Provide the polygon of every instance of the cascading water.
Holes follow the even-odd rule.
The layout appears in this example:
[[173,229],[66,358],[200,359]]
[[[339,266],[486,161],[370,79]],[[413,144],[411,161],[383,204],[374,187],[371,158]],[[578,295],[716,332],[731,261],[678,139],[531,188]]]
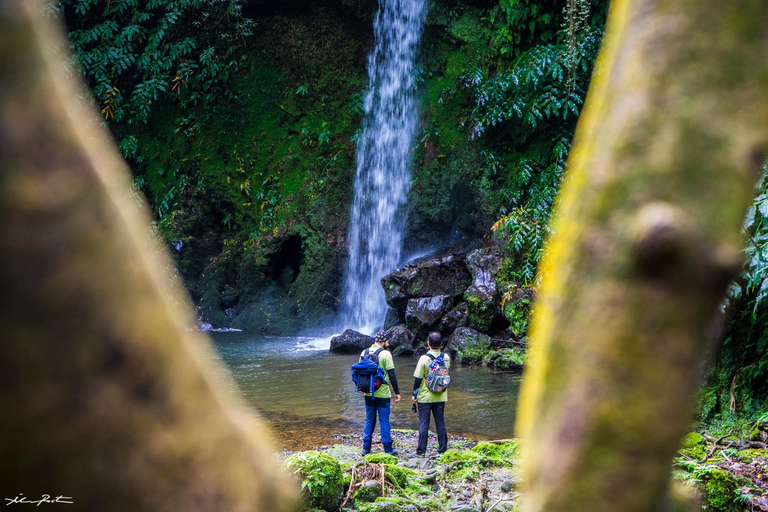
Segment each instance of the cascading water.
[[374,22],[375,47],[368,60],[369,90],[365,99],[365,113],[361,138],[358,142],[355,193],[350,222],[349,237],[349,261],[346,275],[342,319],[345,326],[368,334],[385,320],[386,305],[380,279],[398,266],[402,250],[405,216],[402,208],[406,201],[411,179],[410,151],[418,121],[418,105],[415,97],[414,64],[426,10],[426,0],[380,0],[380,6]]

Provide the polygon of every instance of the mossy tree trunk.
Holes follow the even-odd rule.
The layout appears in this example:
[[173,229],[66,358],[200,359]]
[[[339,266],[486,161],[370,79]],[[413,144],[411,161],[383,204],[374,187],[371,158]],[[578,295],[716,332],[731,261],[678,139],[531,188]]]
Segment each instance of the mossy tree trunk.
[[673,508],[668,500],[671,463],[682,436],[691,423],[697,385],[707,347],[708,332],[730,281],[740,268],[741,225],[768,142],[768,2],[757,0],[614,0],[608,22],[608,31],[576,138],[547,260],[544,265],[541,295],[535,307],[530,368],[524,379],[517,432],[526,439],[524,461],[527,483],[522,509],[529,511],[647,511]]
[[192,331],[186,301],[180,306],[167,300],[159,265],[145,245],[149,223],[130,199],[128,173],[111,142],[102,132],[93,110],[75,106],[76,92],[60,72],[65,55],[50,55],[55,48],[67,48],[64,37],[50,38],[54,30],[38,17],[38,1],[0,0],[0,293],[0,322],[3,332],[0,348],[0,497],[11,499],[22,493],[29,500],[39,500],[43,495],[71,497],[77,510],[126,511],[280,511],[289,509],[295,490],[278,470],[266,429],[251,413],[234,407],[227,391],[211,380],[212,364],[203,339]]

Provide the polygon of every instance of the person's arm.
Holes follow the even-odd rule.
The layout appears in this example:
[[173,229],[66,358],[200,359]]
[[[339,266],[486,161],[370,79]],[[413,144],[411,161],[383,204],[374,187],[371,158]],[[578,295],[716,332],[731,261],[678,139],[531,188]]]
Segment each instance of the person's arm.
[[401,397],[397,380],[395,372],[394,363],[391,353],[387,351],[383,352],[387,356],[381,359],[383,363],[382,366],[386,371],[388,378],[388,383],[393,391],[395,395],[394,402],[397,403],[400,401]]
[[395,395],[399,395],[400,393],[398,383],[395,372],[394,368],[390,368],[392,369],[387,370],[388,379],[391,387],[395,394]]
[[416,401],[418,393],[422,383],[423,379],[418,377],[414,377],[414,382],[413,386],[412,399],[414,401]]

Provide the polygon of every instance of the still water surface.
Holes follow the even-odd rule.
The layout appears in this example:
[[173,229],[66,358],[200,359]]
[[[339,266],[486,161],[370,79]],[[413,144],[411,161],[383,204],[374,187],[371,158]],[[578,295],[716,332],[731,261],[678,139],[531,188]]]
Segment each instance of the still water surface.
[[[350,378],[350,366],[359,358],[354,355],[328,355],[329,338],[287,337],[273,337],[236,332],[226,333],[211,333],[217,352],[216,356],[223,361],[232,374],[222,372],[219,378],[228,385],[234,394],[238,394],[270,423],[282,448],[294,450],[334,443],[330,434],[362,432],[365,416],[362,394],[356,394]],[[448,433],[478,439],[512,438],[516,404],[520,381],[519,375],[491,371],[484,367],[468,368],[456,365],[450,369],[452,381],[445,415]],[[418,417],[410,411],[410,393],[417,360],[411,356],[394,357],[397,376],[403,398],[399,404],[392,403],[391,428],[418,429]]]

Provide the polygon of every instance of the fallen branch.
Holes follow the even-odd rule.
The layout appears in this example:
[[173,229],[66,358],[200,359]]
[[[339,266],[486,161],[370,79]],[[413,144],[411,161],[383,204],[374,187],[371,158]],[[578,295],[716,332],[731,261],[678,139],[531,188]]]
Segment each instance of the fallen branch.
[[[722,446],[727,447],[735,447],[741,450],[745,449],[754,448],[764,449],[768,448],[768,444],[762,442],[749,440],[750,439],[742,439],[744,440],[729,441]],[[715,441],[715,439],[707,434],[703,434],[702,437],[709,442],[713,442],[717,445],[722,443],[725,438],[730,436],[730,434],[722,437]]]

